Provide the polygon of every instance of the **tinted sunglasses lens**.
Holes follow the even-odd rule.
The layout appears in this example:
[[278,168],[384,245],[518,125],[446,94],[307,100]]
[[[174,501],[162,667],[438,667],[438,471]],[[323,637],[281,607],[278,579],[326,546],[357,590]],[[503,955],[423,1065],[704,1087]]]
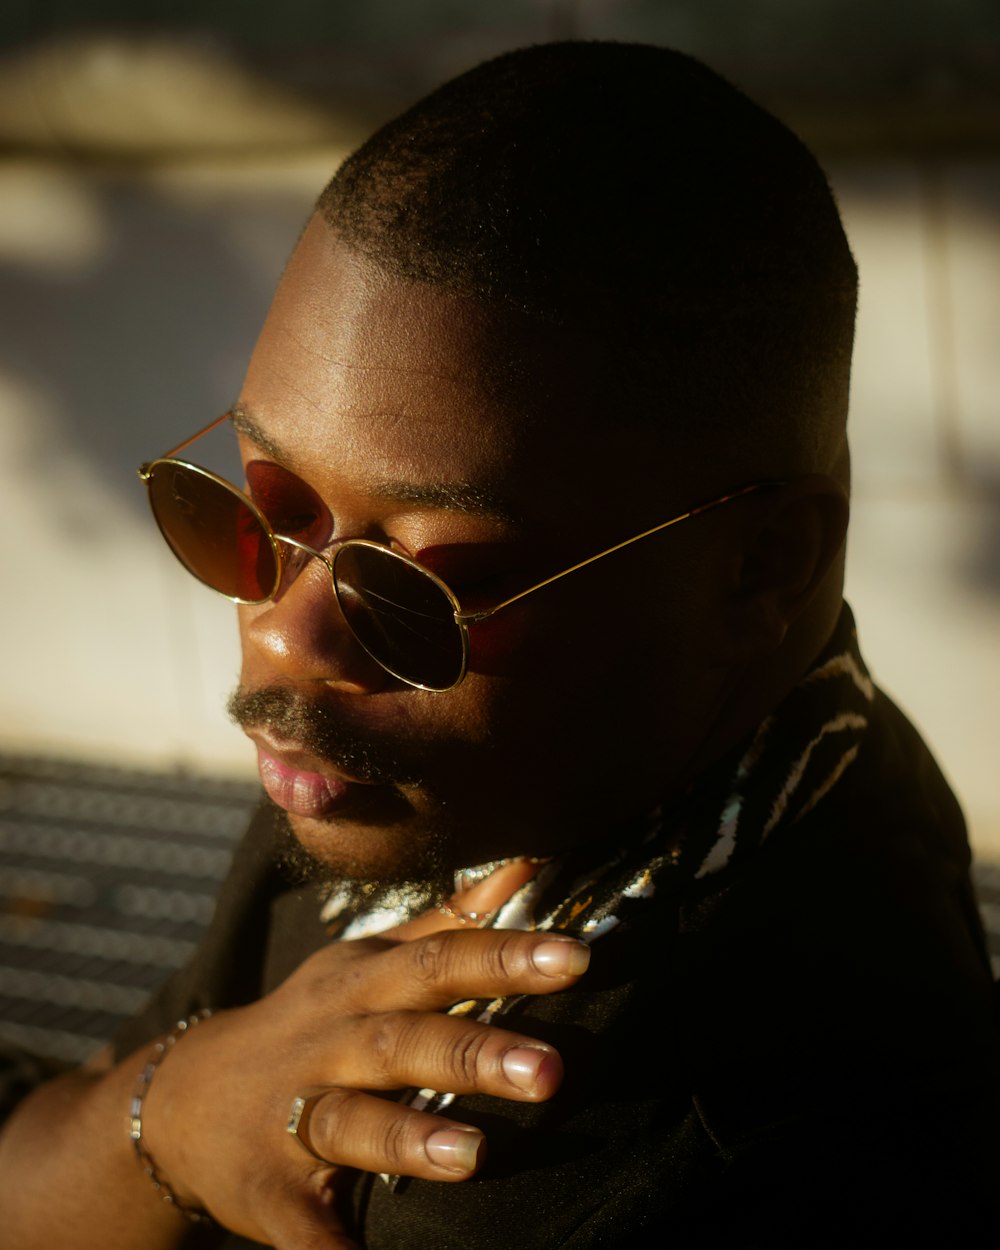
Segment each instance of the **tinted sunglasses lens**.
[[278,579],[278,563],[269,537],[252,508],[239,493],[205,474],[177,462],[163,461],[154,465],[147,483],[153,515],[167,543],[180,561],[196,578],[227,597],[248,602],[259,602],[271,596]]
[[448,690],[462,678],[465,665],[465,637],[455,618],[453,602],[433,578],[403,558],[386,549],[351,542],[338,550],[334,564],[334,588],[345,619],[363,648],[387,670],[411,684],[434,690]]

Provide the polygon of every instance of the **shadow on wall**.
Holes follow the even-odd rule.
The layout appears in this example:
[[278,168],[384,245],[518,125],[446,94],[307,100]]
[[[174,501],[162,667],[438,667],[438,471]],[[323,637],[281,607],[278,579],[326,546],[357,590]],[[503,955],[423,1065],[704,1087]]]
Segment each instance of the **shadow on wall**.
[[[71,464],[85,464],[96,485],[137,516],[147,517],[144,495],[136,480],[135,467],[204,424],[235,399],[248,356],[280,272],[324,177],[317,162],[316,183],[300,190],[238,172],[228,179],[223,170],[205,182],[196,172],[166,184],[126,175],[44,172],[34,188],[42,198],[34,201],[26,186],[38,173],[24,167],[0,169],[0,184],[20,180],[21,212],[47,217],[45,196],[62,196],[63,231],[36,258],[30,245],[31,223],[0,222],[0,305],[6,330],[0,341],[0,380],[22,403],[4,418],[26,428],[11,430],[18,460],[7,469],[44,482]],[[94,517],[74,508],[73,497],[58,497],[66,541],[85,539]]]
[[[50,0],[9,5],[0,24],[0,141],[19,149],[149,155],[215,149],[212,173],[102,172],[64,161],[48,190],[21,199],[23,215],[38,223],[34,248],[19,247],[26,229],[16,221],[18,169],[0,169],[0,309],[7,329],[0,343],[0,385],[8,388],[6,407],[34,426],[13,441],[16,472],[50,476],[71,458],[127,509],[143,508],[133,475],[136,464],[185,436],[231,403],[281,265],[336,157],[288,177],[275,154],[297,142],[355,141],[358,120],[373,122],[467,65],[516,45],[560,37],[642,39],[672,44],[705,58],[786,118],[800,118],[812,139],[863,149],[894,135],[897,144],[943,143],[1000,123],[1000,11],[992,0],[972,0],[944,11],[939,0],[816,0],[805,8],[716,0],[488,0],[468,6],[449,0],[371,0],[365,6],[291,0],[276,22],[270,5],[228,0],[205,7],[194,0],[157,0],[136,9],[120,0]],[[973,179],[962,185],[963,212],[1000,219],[1000,197]],[[66,539],[78,538],[95,522],[64,495]],[[269,149],[274,181],[245,165],[255,141]],[[60,229],[78,229],[84,217],[91,236],[75,256]],[[44,239],[44,221],[61,196],[66,212]]]
[[[859,226],[867,364],[857,372],[858,461],[873,466],[859,485],[853,566],[866,620],[883,626],[885,655],[899,663],[889,685],[924,690],[948,644],[971,659],[965,685],[943,675],[927,705],[927,725],[968,723],[968,736],[945,744],[962,765],[970,744],[995,740],[989,686],[1000,586],[1000,445],[996,439],[995,325],[1000,284],[1000,177],[995,150],[964,129],[970,107],[981,125],[994,125],[1000,90],[983,88],[991,55],[999,65],[998,8],[969,35],[982,2],[963,6],[951,39],[891,41],[888,9],[904,23],[931,4],[879,6],[880,39],[866,43],[859,71],[837,51],[860,34],[826,36],[858,6],[830,0],[803,7],[754,4],[727,26],[736,0],[680,0],[674,5],[624,0],[501,0],[467,9],[452,2],[322,7],[358,15],[359,30],[311,43],[304,17],[320,0],[291,0],[271,44],[248,50],[228,28],[196,30],[180,4],[167,48],[148,22],[78,43],[79,9],[68,0],[46,0],[49,31],[67,16],[62,54],[32,63],[36,131],[16,137],[9,44],[0,41],[0,252],[0,527],[17,541],[7,573],[22,590],[5,619],[1,729],[10,743],[201,768],[245,757],[245,745],[218,710],[236,674],[231,610],[185,577],[157,538],[134,468],[204,425],[233,400],[280,269],[318,193],[355,134],[346,133],[365,109],[380,117],[443,77],[503,48],[561,34],[659,40],[698,53],[791,121],[842,168],[833,179]],[[984,748],[980,792],[959,778],[987,814],[995,809],[992,753]],[[922,181],[936,167],[942,196],[932,230]],[[950,407],[962,423],[958,457],[941,451]],[[211,6],[215,14],[262,16],[264,6],[233,2]],[[976,614],[969,637],[954,630],[955,611]],[[401,13],[406,20],[385,39],[376,27]],[[349,117],[332,106],[353,96],[365,99]],[[323,109],[304,80],[328,84]],[[951,141],[965,135],[972,147],[960,160]],[[20,47],[38,51],[36,21]],[[980,70],[956,75],[975,52]],[[990,706],[970,720],[965,703]],[[943,127],[923,134],[931,112]],[[180,72],[193,47],[195,69]],[[957,253],[939,244],[962,237]]]
[[[29,58],[39,51],[39,67],[58,73],[60,92],[38,103],[36,118],[61,128],[63,139],[84,140],[90,123],[65,103],[80,88],[106,89],[109,72],[132,73],[135,94],[145,97],[159,81],[143,47],[154,41],[183,45],[188,62],[212,57],[266,80],[270,87],[324,113],[370,121],[385,116],[464,67],[510,47],[559,38],[642,40],[675,46],[703,58],[781,114],[809,118],[827,132],[867,143],[905,135],[916,143],[939,142],[956,132],[995,136],[1000,118],[1000,12],[994,0],[879,0],[811,0],[807,5],[759,0],[499,0],[366,0],[365,4],[332,3],[328,0],[286,0],[279,12],[263,0],[146,0],[141,6],[119,0],[8,0],[0,20],[0,47]],[[106,47],[90,72],[80,73],[80,56],[93,36],[117,39],[126,49],[119,66]],[[0,134],[4,134],[4,99],[10,95],[13,65],[6,63],[0,79]],[[212,118],[205,117],[199,138],[210,142]],[[13,128],[24,133],[24,110]],[[191,86],[182,69],[179,84]]]
[[[0,314],[7,329],[0,341],[0,413],[8,430],[3,436],[6,472],[39,485],[55,537],[78,549],[112,523],[150,522],[135,467],[195,431],[232,402],[281,268],[320,190],[342,154],[330,151],[284,160],[173,164],[153,172],[124,168],[114,171],[18,161],[0,166]],[[1000,467],[974,445],[960,447],[952,457],[955,489],[973,492],[987,504],[977,514],[981,529],[956,575],[991,593],[1000,589]],[[942,338],[927,353],[930,369],[945,378],[943,386],[931,386],[935,437],[960,424],[954,413],[964,404],[951,342],[955,337],[954,308],[937,308]],[[979,237],[991,240],[992,265],[1000,256],[1000,185],[995,178],[961,178],[951,193],[948,220],[979,222]],[[891,216],[897,208],[878,179],[848,178],[851,205]],[[861,423],[878,422],[902,437],[914,414],[887,410],[892,384],[874,412],[859,411],[872,401],[856,396]],[[872,277],[862,257],[863,284]],[[235,472],[234,462],[212,466]],[[92,506],[99,494],[109,506]]]
[[970,549],[968,557],[959,572],[970,583],[981,590],[1000,597],[1000,465],[995,465],[985,472],[981,470],[977,478],[977,486],[982,493],[987,505],[981,509],[981,527]]

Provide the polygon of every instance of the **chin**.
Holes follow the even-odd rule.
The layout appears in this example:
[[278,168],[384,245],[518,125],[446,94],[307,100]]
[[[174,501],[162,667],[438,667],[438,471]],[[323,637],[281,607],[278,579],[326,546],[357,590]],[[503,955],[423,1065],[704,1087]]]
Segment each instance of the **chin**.
[[377,882],[388,885],[416,882],[423,883],[448,880],[459,863],[448,841],[435,831],[415,829],[411,826],[362,824],[340,818],[315,818],[289,814],[276,808],[278,826],[284,825],[288,835],[283,856],[284,862],[294,861],[292,867],[305,869],[299,875],[310,880],[320,880],[331,886],[344,882]]

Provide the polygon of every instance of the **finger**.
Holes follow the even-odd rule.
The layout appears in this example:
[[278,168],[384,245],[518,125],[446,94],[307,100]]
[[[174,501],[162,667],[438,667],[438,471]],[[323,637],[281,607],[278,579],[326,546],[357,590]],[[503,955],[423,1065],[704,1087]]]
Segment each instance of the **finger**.
[[337,1087],[327,1090],[312,1103],[304,1145],[319,1158],[341,1166],[440,1181],[458,1181],[473,1175],[485,1157],[485,1138],[478,1129],[409,1108],[357,1090]]
[[335,1061],[326,1074],[326,1083],[364,1089],[396,1089],[409,1086],[428,1087],[460,1094],[482,1093],[519,1101],[544,1101],[554,1094],[564,1078],[561,1058],[551,1046],[530,1037],[457,1016],[403,1011],[355,1018],[338,1040]]
[[402,1008],[441,1010],[462,999],[550,993],[574,983],[589,965],[589,947],[565,935],[527,933],[519,931],[487,930],[437,932],[428,936],[386,947],[365,961],[363,973],[355,960],[354,992],[345,982],[343,964],[335,971],[338,992],[348,991],[356,1010],[372,1012]]
[[386,932],[385,937],[410,940],[441,930],[473,928],[478,926],[465,918],[471,912],[479,915],[494,913],[539,871],[540,863],[528,859],[514,859],[499,867],[471,886],[463,885],[459,897],[453,896],[448,906],[435,906],[418,916]]

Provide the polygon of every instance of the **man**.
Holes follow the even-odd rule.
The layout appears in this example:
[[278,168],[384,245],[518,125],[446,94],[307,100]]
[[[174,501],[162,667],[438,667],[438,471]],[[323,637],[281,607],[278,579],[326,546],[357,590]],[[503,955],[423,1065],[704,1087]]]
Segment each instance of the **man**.
[[304,1247],[994,1244],[998,1023],[958,809],[922,743],[867,677],[841,595],[848,480],[845,426],[856,277],[833,201],[815,161],[787,130],[701,66],[663,49],[568,43],[510,54],[450,83],[378,133],[333,178],[286,269],[231,418],[243,451],[247,495],[169,454],[141,470],[163,535],[195,576],[239,601],[244,671],[231,710],[257,745],[268,805],[249,831],[201,953],[92,1069],[45,1087],[24,1103],[5,1137],[5,1208],[16,1246],[169,1247],[188,1243]]

